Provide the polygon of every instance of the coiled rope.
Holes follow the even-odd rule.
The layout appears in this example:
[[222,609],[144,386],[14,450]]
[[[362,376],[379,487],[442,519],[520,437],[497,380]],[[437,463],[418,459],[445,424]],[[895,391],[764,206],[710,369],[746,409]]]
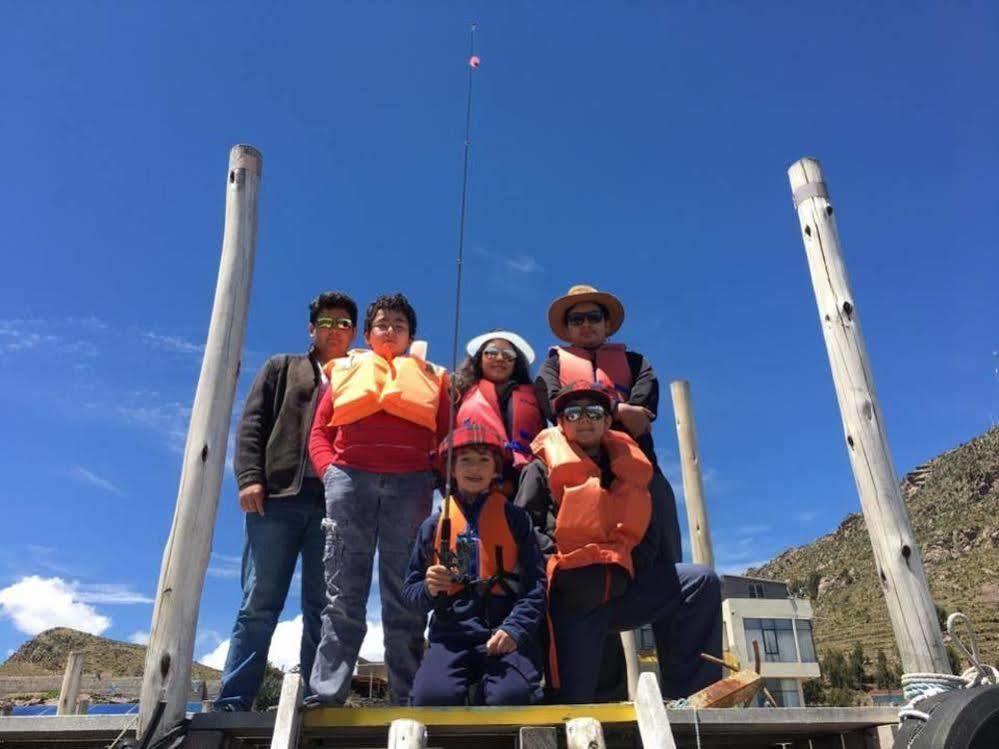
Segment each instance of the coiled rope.
[[[948,617],[946,625],[947,631],[955,645],[972,665],[960,675],[921,672],[903,674],[902,679],[903,696],[909,702],[899,710],[899,719],[912,718],[928,722],[930,714],[918,709],[917,705],[929,697],[961,689],[978,687],[987,684],[999,684],[999,671],[993,666],[983,664],[980,658],[976,635],[967,616],[960,612],[955,612]],[[964,625],[969,641],[967,645],[958,630],[959,625]]]

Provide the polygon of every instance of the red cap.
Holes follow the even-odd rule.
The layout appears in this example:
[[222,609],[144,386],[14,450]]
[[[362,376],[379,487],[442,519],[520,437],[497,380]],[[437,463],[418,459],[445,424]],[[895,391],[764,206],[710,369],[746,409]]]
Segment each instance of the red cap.
[[560,413],[566,402],[579,396],[584,395],[597,401],[610,412],[614,404],[619,400],[615,391],[600,382],[592,382],[577,380],[563,387],[559,392],[552,405],[556,414]]
[[505,443],[502,437],[491,428],[472,422],[468,421],[454,429],[453,433],[443,440],[438,449],[438,454],[441,459],[446,459],[447,452],[453,438],[453,449],[468,446],[483,446],[492,449],[505,458]]

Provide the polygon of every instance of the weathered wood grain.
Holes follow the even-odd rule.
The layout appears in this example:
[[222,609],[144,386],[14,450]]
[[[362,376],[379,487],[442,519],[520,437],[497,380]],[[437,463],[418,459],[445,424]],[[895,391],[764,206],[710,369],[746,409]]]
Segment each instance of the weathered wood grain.
[[680,454],[684,495],[684,504],[686,508],[693,562],[714,568],[713,549],[710,532],[710,528],[703,489],[703,482],[689,381],[683,380],[673,380],[670,385]]
[[227,446],[227,439],[242,352],[256,245],[258,197],[263,157],[252,146],[238,145],[231,150],[227,178],[225,222],[220,265],[209,330],[185,446],[173,524],[164,551],[144,671],[140,713],[140,734],[145,730],[161,695],[168,704],[156,732],[157,736],[184,718],[199,608],[210,553]]
[[905,672],[950,672],[949,662],[920,555],[896,475],[857,308],[842,254],[834,211],[819,161],[807,157],[793,164],[788,171],[844,429],[847,448],[882,588]]

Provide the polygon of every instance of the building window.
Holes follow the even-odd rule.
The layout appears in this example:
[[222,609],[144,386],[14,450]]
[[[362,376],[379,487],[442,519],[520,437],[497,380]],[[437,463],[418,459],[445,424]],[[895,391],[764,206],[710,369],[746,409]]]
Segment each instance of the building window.
[[[765,679],[764,683],[779,707],[802,707],[797,681],[793,679]],[[762,707],[769,704],[761,691],[754,700],[753,706]]]
[[748,587],[749,587],[749,598],[754,599],[760,599],[764,598],[764,588],[762,584],[756,583],[750,583]]
[[805,663],[816,663],[817,660],[812,633],[812,625],[810,620],[796,620],[797,638],[801,661]]
[[753,640],[758,641],[760,649],[761,656],[765,662],[797,662],[798,658],[794,640],[794,634],[791,619],[767,619],[745,618],[744,623],[746,638],[747,654],[748,658],[753,658]]

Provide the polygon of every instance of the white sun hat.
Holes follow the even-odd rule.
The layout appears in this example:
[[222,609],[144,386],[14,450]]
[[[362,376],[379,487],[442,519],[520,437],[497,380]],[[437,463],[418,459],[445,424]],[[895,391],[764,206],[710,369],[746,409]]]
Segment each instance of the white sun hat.
[[500,339],[507,341],[523,355],[527,361],[528,365],[534,364],[535,356],[534,351],[524,338],[517,334],[509,331],[501,330],[494,330],[479,335],[470,340],[466,345],[466,350],[469,356],[474,356],[480,347],[489,340]]

